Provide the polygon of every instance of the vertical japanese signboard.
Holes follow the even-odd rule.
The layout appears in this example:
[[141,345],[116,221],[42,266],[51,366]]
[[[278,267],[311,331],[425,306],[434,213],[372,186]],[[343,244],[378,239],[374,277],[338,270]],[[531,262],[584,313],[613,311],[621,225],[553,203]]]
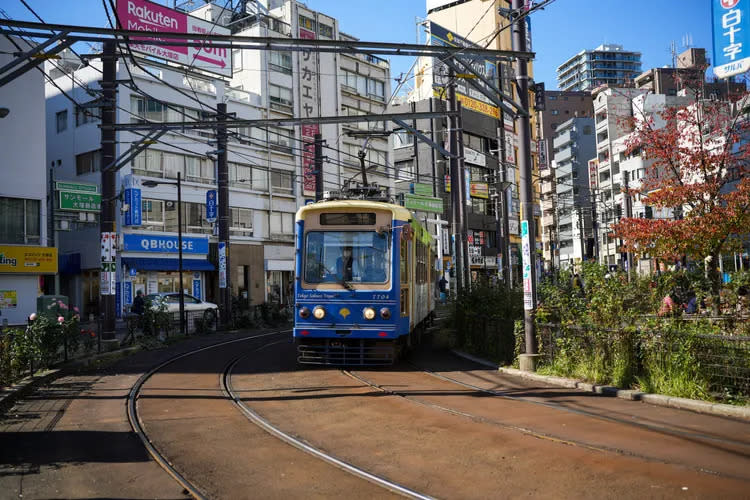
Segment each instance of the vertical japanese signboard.
[[214,223],[217,218],[218,209],[217,200],[217,194],[216,190],[208,190],[206,194],[206,220],[210,223]]
[[101,260],[100,283],[100,295],[116,295],[116,289],[117,285],[116,278],[116,243],[117,233],[113,232],[103,232],[101,235]]
[[[317,53],[309,49],[301,51],[299,55],[299,70],[298,74],[300,98],[300,110],[302,118],[308,118],[320,116],[320,108],[318,78],[318,71],[319,65]],[[320,132],[320,126],[316,124],[306,124],[300,126],[304,149],[302,157],[303,167],[303,184],[304,194],[311,195],[315,193],[316,189],[314,142],[315,135]],[[299,39],[316,39],[315,22],[300,14]],[[303,27],[302,19],[309,21],[310,30]]]
[[532,281],[531,274],[531,264],[532,266],[528,221],[525,220],[521,222],[522,257],[522,258],[524,297],[524,309],[529,310],[533,309]]
[[[149,32],[167,32],[185,34],[199,34],[230,35],[230,30],[215,24],[166,7],[162,5],[144,0],[117,0],[116,5],[117,18],[122,29]],[[182,42],[186,39],[177,39],[150,37],[131,37],[129,46],[131,50],[155,57],[229,77],[232,77],[231,52],[227,47],[217,47],[204,40],[186,40],[190,42],[198,42],[197,46],[139,44],[138,41]]]
[[141,182],[140,178],[130,174],[125,176],[124,181],[124,201],[129,207],[125,214],[125,218],[124,225],[129,226],[140,226],[142,223],[142,213]]
[[218,252],[219,274],[219,288],[227,288],[227,281],[226,242],[218,242]]
[[743,73],[750,70],[750,0],[712,0],[713,36],[713,54],[714,72],[720,79]]

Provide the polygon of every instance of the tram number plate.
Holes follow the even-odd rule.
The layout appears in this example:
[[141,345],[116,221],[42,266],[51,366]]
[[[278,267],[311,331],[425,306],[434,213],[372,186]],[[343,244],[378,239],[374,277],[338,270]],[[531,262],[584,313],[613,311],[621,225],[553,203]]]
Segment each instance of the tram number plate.
[[340,336],[346,336],[351,334],[351,330],[336,330],[336,334]]

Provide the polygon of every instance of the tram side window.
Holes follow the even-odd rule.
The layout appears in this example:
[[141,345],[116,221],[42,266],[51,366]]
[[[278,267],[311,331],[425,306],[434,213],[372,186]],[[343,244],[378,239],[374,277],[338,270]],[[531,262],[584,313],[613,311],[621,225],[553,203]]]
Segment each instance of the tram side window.
[[408,258],[408,242],[405,240],[401,240],[400,245],[400,276],[401,284],[403,285],[407,284],[409,279]]

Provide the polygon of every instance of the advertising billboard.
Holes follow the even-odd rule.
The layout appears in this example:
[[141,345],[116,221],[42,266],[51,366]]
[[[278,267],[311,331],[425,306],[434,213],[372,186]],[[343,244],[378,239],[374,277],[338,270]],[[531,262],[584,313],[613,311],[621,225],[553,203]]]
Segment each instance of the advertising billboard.
[[[212,23],[146,0],[117,0],[116,5],[117,16],[121,29],[149,32],[169,32],[185,34],[201,34],[230,35],[230,30]],[[210,41],[201,41],[202,45],[198,47],[139,44],[138,40],[173,41],[186,41],[182,39],[170,39],[150,37],[131,37],[129,46],[131,50],[150,56],[165,59],[172,62],[229,77],[232,77],[231,50],[225,47],[213,47]]]
[[750,69],[750,0],[712,0],[713,54],[714,72],[718,78],[725,78],[746,72]]

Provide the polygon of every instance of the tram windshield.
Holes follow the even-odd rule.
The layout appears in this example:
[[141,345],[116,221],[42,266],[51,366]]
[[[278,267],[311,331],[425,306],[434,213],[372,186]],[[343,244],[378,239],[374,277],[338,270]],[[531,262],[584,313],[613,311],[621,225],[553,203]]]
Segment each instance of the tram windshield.
[[350,283],[384,283],[388,281],[390,272],[390,248],[387,235],[371,231],[312,231],[306,234],[304,261],[304,275],[306,283],[316,283],[337,282],[346,285]]

